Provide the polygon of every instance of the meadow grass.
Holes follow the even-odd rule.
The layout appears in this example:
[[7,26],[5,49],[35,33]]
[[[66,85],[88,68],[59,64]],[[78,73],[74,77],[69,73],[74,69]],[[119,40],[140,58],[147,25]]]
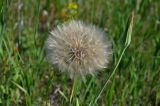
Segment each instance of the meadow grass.
[[[128,106],[160,106],[160,0],[122,0],[118,1],[112,0],[49,0],[20,0],[22,4],[21,13],[21,18],[18,14],[18,6],[20,5],[17,0],[4,0],[0,2],[0,106],[48,106],[52,105],[67,106],[110,106],[114,105],[121,106],[127,105]],[[107,36],[112,44],[113,51],[112,60],[107,69],[106,69],[94,76],[87,76],[73,83],[71,79],[64,73],[59,72],[50,65],[47,62],[44,57],[44,42],[49,33],[50,29],[52,29],[58,24],[68,21],[73,19],[81,20],[87,23],[92,23],[105,30]],[[132,23],[132,17],[130,18],[131,14],[134,10],[134,15],[133,26]],[[21,27],[19,27],[19,18],[23,23]],[[70,6],[68,5],[72,2],[75,2]],[[44,9],[48,14],[48,15],[44,13]],[[132,34],[132,39],[130,38]]]

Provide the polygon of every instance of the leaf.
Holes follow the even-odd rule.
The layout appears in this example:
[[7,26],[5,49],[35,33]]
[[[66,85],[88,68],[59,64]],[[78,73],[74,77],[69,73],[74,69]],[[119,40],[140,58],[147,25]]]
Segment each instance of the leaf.
[[20,85],[13,81],[10,81],[15,85],[22,91],[26,94],[27,94],[27,91],[22,87]]
[[77,97],[76,100],[76,106],[79,106],[79,101]]

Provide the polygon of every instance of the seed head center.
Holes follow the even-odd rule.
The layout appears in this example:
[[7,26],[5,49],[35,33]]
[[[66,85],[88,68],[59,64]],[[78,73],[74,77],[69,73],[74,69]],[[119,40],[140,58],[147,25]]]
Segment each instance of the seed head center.
[[72,60],[74,60],[81,61],[85,56],[85,48],[81,47],[71,47],[70,49],[70,53]]

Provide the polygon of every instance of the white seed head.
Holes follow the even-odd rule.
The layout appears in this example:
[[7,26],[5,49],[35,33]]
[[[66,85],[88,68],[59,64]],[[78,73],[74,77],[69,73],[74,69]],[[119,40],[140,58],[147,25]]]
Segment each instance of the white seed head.
[[72,21],[69,23],[60,25],[60,26],[51,31],[50,35],[47,40],[46,39],[45,46],[46,58],[50,64],[55,65],[62,71],[67,71],[70,75],[72,77],[80,74],[82,75],[89,74],[93,74],[102,69],[105,68],[109,60],[110,55],[111,53],[110,44],[106,38],[105,39],[105,34],[102,30],[97,27],[93,25],[88,25],[83,23],[79,21]]

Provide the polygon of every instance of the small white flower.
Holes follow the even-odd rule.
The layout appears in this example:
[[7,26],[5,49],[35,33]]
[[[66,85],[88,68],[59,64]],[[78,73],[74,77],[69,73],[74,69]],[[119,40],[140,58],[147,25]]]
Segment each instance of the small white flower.
[[71,22],[67,24],[63,24],[59,26],[53,30],[48,38],[45,43],[46,58],[50,64],[56,65],[61,71],[67,71],[70,75],[72,77],[79,74],[83,75],[88,74],[93,74],[98,71],[106,67],[107,64],[109,60],[111,52],[110,45],[110,44],[105,37],[105,33],[100,29],[97,27],[93,25],[88,25],[83,23],[79,21],[71,21]]

